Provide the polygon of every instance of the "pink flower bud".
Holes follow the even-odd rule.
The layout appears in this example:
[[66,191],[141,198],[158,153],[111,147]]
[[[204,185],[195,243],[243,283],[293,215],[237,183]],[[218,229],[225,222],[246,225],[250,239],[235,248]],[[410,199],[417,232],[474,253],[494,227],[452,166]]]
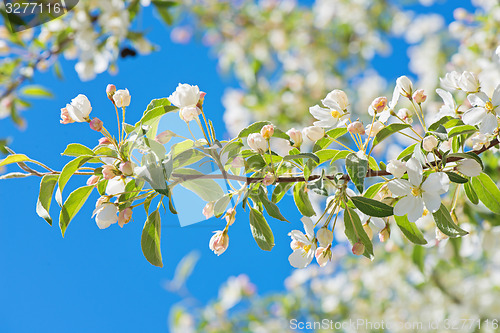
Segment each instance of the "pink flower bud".
[[267,125],[265,125],[261,130],[261,135],[266,139],[268,139],[273,136],[274,132],[274,126],[271,124]]
[[214,202],[208,202],[204,207],[202,212],[206,219],[207,219],[211,218],[214,214]]
[[264,186],[268,186],[272,185],[275,181],[275,178],[273,174],[269,173],[267,173],[262,182],[262,183]]
[[293,128],[290,129],[290,130],[286,132],[290,137],[290,138],[293,142],[293,147],[300,147],[303,141],[302,132]]
[[116,91],[117,90],[115,85],[111,84],[108,84],[106,88],[106,93],[109,99],[114,103],[113,96]]
[[356,121],[348,125],[347,130],[352,133],[355,134],[365,135],[365,129],[363,125],[360,121]]
[[382,242],[386,242],[390,237],[390,229],[389,225],[385,225],[387,226],[379,232],[379,240]]
[[209,243],[209,247],[215,254],[219,255],[223,253],[227,250],[228,246],[229,238],[226,231],[220,231],[220,230],[215,232],[215,233],[211,238]]
[[112,165],[104,165],[103,168],[102,172],[103,176],[107,181],[116,177],[116,168]]
[[112,142],[108,139],[110,138],[104,137],[100,139],[99,140],[99,145],[105,145],[112,144]]
[[106,196],[101,196],[97,201],[95,206],[96,208],[104,204],[105,203],[109,202],[109,198]]
[[200,91],[200,96],[199,100],[197,104],[197,107],[201,109],[203,105],[205,96],[206,96],[206,93],[202,91]]
[[374,99],[371,105],[371,106],[375,112],[375,113],[379,113],[383,111],[386,108],[388,101],[386,97],[376,97],[378,98]]
[[416,90],[413,95],[413,100],[418,104],[420,104],[426,101],[427,95],[424,94],[424,90],[422,89],[418,89],[420,90]]
[[89,177],[86,183],[87,186],[94,185],[98,183],[100,177],[95,175],[94,175],[90,177]]
[[156,136],[155,141],[156,141],[161,144],[165,144],[168,143],[175,134],[171,131],[169,130],[167,130],[161,133]]
[[103,126],[103,122],[98,118],[93,118],[89,123],[91,129],[96,131],[99,132],[102,130]]
[[358,242],[354,244],[352,248],[352,253],[356,255],[362,255],[365,251],[365,247],[363,243],[359,242]]
[[125,224],[129,223],[132,217],[132,210],[131,208],[127,208],[125,209],[119,213],[118,220],[118,224],[122,229]]
[[226,211],[225,217],[227,224],[231,226],[234,222],[235,220],[236,210],[233,208],[231,208]]
[[123,175],[128,176],[134,175],[133,174],[133,170],[134,170],[132,162],[129,161],[121,163],[119,168]]
[[61,111],[61,118],[60,123],[62,124],[66,124],[73,123],[74,121],[70,116],[68,112],[67,108],[62,108]]

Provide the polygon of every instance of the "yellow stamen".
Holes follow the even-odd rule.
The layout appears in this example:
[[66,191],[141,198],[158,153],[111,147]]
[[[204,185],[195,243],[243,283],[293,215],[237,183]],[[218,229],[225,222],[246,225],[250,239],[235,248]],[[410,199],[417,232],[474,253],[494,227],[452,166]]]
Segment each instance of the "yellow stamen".
[[423,216],[427,216],[429,213],[430,212],[426,209],[424,209]]
[[339,118],[341,116],[340,112],[336,111],[337,110],[332,110],[331,113],[332,117],[335,118]]
[[412,195],[416,197],[419,196],[422,192],[420,188],[418,187],[412,187],[411,191]]
[[488,101],[485,105],[485,109],[488,111],[492,111],[494,109],[493,105],[491,101]]
[[311,250],[311,245],[306,245],[308,246],[303,246],[303,249],[307,252],[309,252],[310,248]]

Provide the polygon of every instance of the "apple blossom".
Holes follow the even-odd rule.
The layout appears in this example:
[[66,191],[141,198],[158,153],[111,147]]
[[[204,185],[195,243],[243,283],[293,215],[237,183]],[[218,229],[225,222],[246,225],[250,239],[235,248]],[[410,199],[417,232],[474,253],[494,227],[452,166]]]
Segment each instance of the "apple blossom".
[[307,137],[310,140],[314,142],[319,140],[325,136],[325,132],[323,128],[322,127],[314,126],[310,126],[303,129],[303,135]]
[[[328,128],[335,128],[344,125],[348,120],[348,113],[344,113],[344,110],[332,96],[329,95],[333,93],[332,91],[322,102],[325,107],[321,107],[318,105],[309,108],[309,112],[318,120],[312,124],[319,127]],[[343,94],[335,93],[335,98]],[[339,98],[339,102],[344,103],[343,98]]]
[[456,167],[458,171],[466,176],[471,177],[475,177],[482,173],[482,167],[476,160],[472,159],[463,159],[458,161],[457,162],[457,167]]
[[459,81],[458,80],[458,85],[460,88],[462,90],[469,93],[474,93],[479,91],[480,89],[480,83],[478,77],[473,73],[466,71],[464,71],[461,75]]
[[315,256],[316,260],[319,266],[322,267],[326,266],[329,261],[331,261],[332,254],[331,251],[330,247],[327,248],[323,247],[319,247],[316,249]]
[[447,90],[456,90],[460,89],[459,84],[460,77],[460,73],[459,73],[455,71],[451,71],[453,72],[446,73],[444,78],[440,78],[440,80],[441,86]]
[[211,218],[214,214],[214,202],[208,202],[204,207],[202,212],[206,219],[207,219]]
[[439,149],[443,151],[444,152],[450,151],[452,147],[452,140],[454,139],[451,139],[444,141],[439,145]]
[[117,90],[115,85],[111,84],[108,84],[106,88],[106,93],[109,99],[114,103],[113,96],[116,91]]
[[410,99],[412,98],[413,88],[412,83],[409,78],[405,76],[402,76],[397,79],[396,84],[397,87],[400,94],[404,97],[406,97]]
[[439,89],[436,89],[436,93],[441,97],[444,103],[441,107],[438,114],[438,118],[441,118],[445,116],[455,116],[458,108],[451,93],[442,89],[437,88]]
[[100,178],[99,176],[94,175],[90,177],[89,177],[86,183],[87,186],[93,185],[97,184]]
[[104,229],[109,227],[112,224],[116,223],[118,220],[118,207],[114,204],[108,202],[98,206],[94,211],[92,215],[92,219],[95,215],[95,220],[97,225],[100,229]]
[[161,144],[165,144],[168,143],[175,134],[170,130],[166,130],[162,132],[155,137],[155,141],[156,141]]
[[355,134],[365,135],[365,129],[361,121],[355,121],[347,126],[347,130],[352,133]]
[[119,167],[119,169],[122,173],[122,174],[126,176],[130,176],[133,175],[134,167],[133,163],[129,161],[125,162],[122,162]]
[[121,211],[118,216],[118,224],[122,229],[125,224],[129,223],[132,217],[132,209],[129,207]]
[[406,172],[407,170],[406,166],[406,162],[397,160],[390,160],[386,168],[387,171],[397,178],[401,178]]
[[[68,116],[74,122],[85,122],[90,121],[88,117],[92,109],[90,102],[86,96],[80,93],[78,96],[71,100],[71,103],[66,105],[65,109],[61,109],[61,117],[64,121],[63,115]],[[64,111],[62,110],[67,109]],[[64,122],[67,123],[69,122]]]
[[385,242],[389,240],[391,232],[390,231],[390,226],[388,223],[379,233],[379,238],[380,242]]
[[229,208],[226,212],[225,216],[226,222],[227,224],[231,226],[235,221],[236,210],[233,208]]
[[355,255],[363,255],[363,254],[365,251],[365,247],[363,243],[359,242],[356,242],[352,247],[352,253]]
[[437,138],[432,135],[429,135],[423,139],[423,144],[422,142],[423,149],[429,152],[433,151],[438,145],[438,141]]
[[113,165],[104,165],[102,169],[102,172],[104,179],[109,180],[110,180],[116,177],[118,172],[117,171],[115,166]]
[[93,118],[89,123],[90,128],[95,131],[100,132],[102,130],[103,126],[103,122],[98,118]]
[[105,137],[101,138],[98,140],[100,146],[101,145],[108,145],[113,143],[109,140],[109,138],[108,137]]
[[291,265],[296,268],[303,268],[309,265],[315,256],[316,249],[316,245],[314,235],[314,225],[311,219],[303,216],[301,220],[304,226],[305,234],[298,230],[292,230],[288,235],[293,239],[290,245],[293,251],[290,255],[288,259]]
[[418,89],[420,90],[416,90],[413,95],[413,100],[418,104],[420,104],[426,101],[427,97],[425,94],[423,89]]
[[300,130],[296,130],[295,128],[292,128],[285,133],[290,136],[290,138],[293,142],[293,147],[295,147],[299,148],[303,142],[302,133]]
[[176,91],[169,96],[168,99],[172,104],[182,110],[183,108],[190,107],[196,107],[200,99],[201,94],[198,86],[194,86],[187,84],[179,84],[176,89]]
[[115,178],[109,180],[105,191],[107,195],[115,196],[116,195],[123,193],[125,190],[125,185],[126,187],[124,180],[119,177],[115,177]]
[[219,256],[220,255],[226,251],[228,247],[229,238],[226,230],[222,231],[218,230],[220,231],[215,231],[213,236],[211,238],[209,243],[209,247],[213,252]]
[[267,173],[262,182],[263,185],[265,186],[269,186],[273,184],[274,183],[276,179],[275,176],[271,173]]
[[70,116],[66,107],[65,108],[61,108],[61,118],[60,123],[62,124],[66,124],[73,123],[74,121]]
[[372,102],[369,108],[369,113],[372,117],[374,114],[378,114],[380,113],[386,109],[388,102],[387,98],[385,97],[376,97]]
[[341,90],[337,89],[336,89],[327,94],[327,96],[322,101],[323,105],[333,108],[335,108],[330,106],[330,105],[334,106],[334,103],[339,106],[342,110],[346,110],[349,104],[348,98],[345,92]]
[[326,227],[325,226],[321,228],[320,228],[317,233],[317,238],[321,246],[326,248],[327,247],[332,244],[333,240],[333,232]]
[[131,101],[131,96],[127,88],[123,90],[121,89],[122,90],[117,90],[113,95],[113,100],[116,106],[120,108],[129,106]]
[[248,144],[250,148],[256,152],[261,153],[265,152],[268,148],[268,144],[265,138],[259,133],[253,133],[248,136],[247,141]]
[[201,114],[201,110],[196,106],[188,106],[181,109],[180,108],[179,114],[180,118],[187,123],[195,119]]
[[368,135],[370,137],[375,137],[385,126],[382,122],[378,121],[375,121],[372,126],[372,124],[371,124],[366,127],[365,131]]
[[480,132],[484,134],[491,134],[498,127],[497,116],[500,116],[500,84],[498,84],[494,91],[491,99],[483,92],[472,94],[467,97],[470,103],[474,107],[463,113],[462,119],[465,124],[472,125],[480,125],[479,128]]
[[449,187],[449,179],[446,173],[442,172],[431,173],[423,182],[423,168],[419,161],[415,158],[410,158],[406,164],[409,180],[399,179],[393,179],[388,184],[389,189],[395,196],[402,197],[394,207],[394,215],[401,216],[407,215],[409,221],[414,222],[423,215],[424,209],[424,202],[426,208],[432,213],[436,212],[439,208],[441,204],[441,200],[440,195],[446,193]]
[[411,116],[412,114],[410,110],[406,108],[402,108],[398,110],[397,115],[400,119],[409,124],[411,124],[413,120]]
[[271,124],[270,124],[262,127],[261,132],[260,132],[262,136],[266,139],[268,139],[272,137],[274,133],[274,126]]
[[488,146],[490,142],[490,141],[486,135],[481,133],[476,133],[475,135],[470,138],[474,150],[478,150]]

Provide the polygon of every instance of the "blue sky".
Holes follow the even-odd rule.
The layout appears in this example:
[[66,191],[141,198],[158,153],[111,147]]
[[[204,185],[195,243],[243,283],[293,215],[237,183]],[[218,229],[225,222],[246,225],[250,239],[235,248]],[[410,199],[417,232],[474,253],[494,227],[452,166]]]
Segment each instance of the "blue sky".
[[[98,197],[95,193],[70,225],[64,240],[57,225],[51,227],[34,213],[40,179],[30,179],[0,181],[0,333],[45,332],[166,332],[169,309],[179,298],[162,289],[162,282],[172,277],[175,266],[182,257],[193,250],[199,250],[201,258],[188,285],[192,294],[204,302],[217,296],[219,286],[231,275],[248,274],[261,293],[283,290],[283,280],[292,272],[287,260],[290,253],[288,231],[301,227],[300,216],[289,196],[282,203],[282,210],[292,224],[269,219],[275,237],[276,247],[269,253],[260,250],[251,236],[248,221],[248,213],[238,208],[237,221],[231,229],[229,250],[220,257],[215,256],[207,246],[213,230],[222,229],[225,223],[215,219],[181,228],[176,217],[168,213],[162,215],[162,251],[164,268],[152,267],[143,256],[139,245],[145,214],[141,208],[134,213],[134,221],[120,229],[116,224],[105,230],[99,230],[91,216],[93,204]],[[162,49],[152,55],[119,61],[120,72],[115,77],[104,73],[91,82],[80,82],[73,69],[74,63],[64,62],[65,80],[59,82],[50,72],[36,75],[36,82],[48,86],[55,94],[55,99],[34,101],[32,109],[24,113],[29,127],[24,131],[15,130],[9,121],[0,121],[0,133],[15,138],[11,148],[60,170],[70,159],[59,155],[68,143],[79,142],[93,147],[101,137],[83,124],[59,125],[59,109],[79,93],[86,94],[93,104],[92,115],[101,118],[111,131],[116,127],[114,109],[104,93],[107,83],[113,83],[119,88],[128,88],[132,95],[132,103],[126,116],[132,121],[137,121],[151,99],[168,96],[179,83],[197,84],[206,93],[205,110],[220,134],[225,132],[222,117],[223,108],[220,102],[224,89],[235,84],[229,79],[221,78],[214,59],[209,50],[195,42],[188,45],[176,45],[169,42],[164,28],[155,20],[145,20],[153,29],[149,36]],[[387,69],[386,74],[391,79],[406,73],[406,53],[401,42],[394,41],[399,46],[391,57],[375,59],[376,67]],[[441,5],[437,7],[449,20],[451,16],[451,5]],[[85,178],[74,177],[68,189],[84,183]],[[467,1],[450,2],[455,6],[470,6]],[[58,217],[58,212],[54,209],[52,215]]]

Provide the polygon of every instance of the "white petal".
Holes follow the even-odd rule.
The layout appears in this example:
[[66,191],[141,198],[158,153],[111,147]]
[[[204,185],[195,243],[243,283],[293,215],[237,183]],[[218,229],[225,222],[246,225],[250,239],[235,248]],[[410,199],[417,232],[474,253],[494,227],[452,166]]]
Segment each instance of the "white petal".
[[[312,260],[313,256],[309,256],[305,251],[305,250],[301,248],[294,251],[289,255],[288,259],[291,265],[296,268],[305,268]],[[313,251],[308,251],[311,252]]]
[[400,179],[397,179],[393,180],[388,183],[388,187],[391,192],[397,196],[402,196],[407,195],[411,193],[411,184],[406,180]]
[[109,180],[106,189],[106,194],[109,195],[116,195],[125,191],[125,182],[118,177],[112,178],[114,179]]
[[379,118],[378,120],[383,123],[385,123],[389,118],[391,114],[390,115],[390,110],[388,109],[384,111],[379,114]]
[[447,106],[454,109],[455,107],[455,103],[453,97],[451,93],[442,89],[438,88],[439,89],[436,89],[437,94],[442,98],[446,106]]
[[337,122],[332,116],[330,120],[324,120],[318,121],[313,123],[314,126],[326,128],[335,127],[335,126],[337,123]]
[[301,231],[297,230],[292,230],[289,234],[290,237],[294,240],[301,242],[305,244],[306,244],[310,241],[307,238]]
[[489,99],[487,95],[483,92],[479,92],[479,93],[472,94],[468,96],[468,99],[471,105],[476,106],[484,107],[487,102],[489,102]]
[[370,220],[370,222],[374,225],[376,229],[380,230],[384,228],[385,227],[385,223],[381,218],[371,217]]
[[415,202],[414,198],[411,194],[399,200],[394,207],[394,215],[399,216],[403,216],[407,214],[413,207]]
[[396,84],[396,86],[394,89],[392,98],[388,105],[390,109],[394,110],[394,109],[398,102],[401,95],[400,94],[398,86]]
[[441,205],[441,199],[439,195],[435,193],[430,192],[426,192],[422,194],[422,195],[426,208],[432,213],[436,212],[440,207]]
[[492,98],[492,104],[495,106],[499,106],[500,104],[500,84],[498,85],[497,85],[493,93]]
[[338,103],[330,99],[323,99],[322,101],[323,105],[333,110],[335,110],[339,112],[341,112],[343,111]]
[[415,158],[410,158],[406,164],[407,168],[407,172],[409,177],[409,181],[412,185],[416,186],[420,186],[420,185],[422,181],[423,170],[421,165],[419,161]]
[[314,117],[319,120],[330,120],[333,118],[329,109],[323,108],[317,105],[316,105],[309,108],[309,111],[313,116]]
[[463,114],[462,119],[465,124],[472,125],[476,125],[480,123],[484,118],[486,116],[487,112],[484,107],[476,107],[470,109]]
[[418,219],[422,217],[424,210],[424,203],[421,197],[412,197],[411,207],[412,208],[407,210],[408,212],[407,217],[410,222],[414,222],[418,220]]
[[307,237],[309,237],[309,241],[313,241],[312,240],[314,237],[314,224],[312,220],[308,217],[302,217],[301,220],[302,221],[304,225],[304,229],[306,232]]
[[449,188],[449,178],[447,174],[443,172],[431,173],[424,182],[421,187],[425,193],[435,193],[438,195],[443,194],[447,192]]
[[479,128],[479,131],[484,134],[491,134],[496,129],[498,125],[496,115],[492,114],[493,113],[488,113],[483,119]]

